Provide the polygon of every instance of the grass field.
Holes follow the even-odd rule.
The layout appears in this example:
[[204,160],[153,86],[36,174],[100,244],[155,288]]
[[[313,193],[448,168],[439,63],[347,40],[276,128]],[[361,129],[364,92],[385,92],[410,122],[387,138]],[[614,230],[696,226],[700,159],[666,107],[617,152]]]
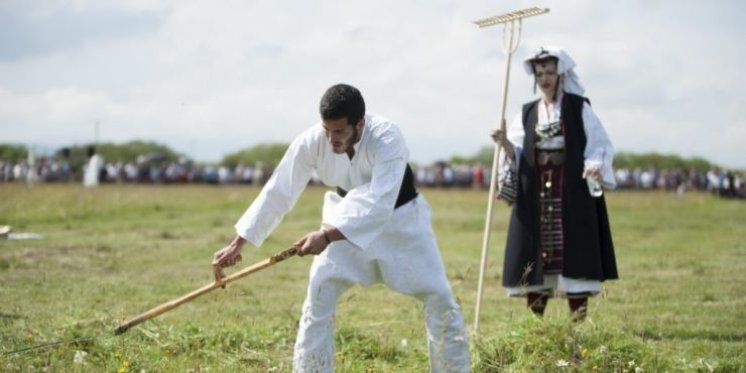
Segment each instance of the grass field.
[[[233,235],[232,225],[259,190],[247,187],[171,186],[106,186],[93,190],[61,185],[24,186],[0,184],[0,224],[11,224],[16,230],[43,233],[44,240],[0,242],[0,371],[217,371],[290,371],[293,346],[311,258],[294,258],[205,296],[115,338],[112,331],[120,321],[212,281],[209,263],[213,252],[226,244]],[[521,300],[506,298],[499,284],[508,211],[503,205],[497,207],[487,284],[479,337],[471,337],[473,371],[579,370],[584,371],[746,371],[746,203],[691,193],[682,198],[666,193],[612,192],[607,196],[621,280],[605,283],[603,295],[591,300],[589,320],[579,325],[569,322],[566,302],[551,301],[544,320],[529,315]],[[421,372],[428,369],[423,316],[419,302],[376,285],[368,289],[356,287],[341,297],[337,313],[336,366],[338,371]],[[486,195],[484,191],[424,190],[434,210],[434,224],[451,283],[470,327],[473,321]],[[246,250],[242,266],[284,249],[299,236],[318,226],[324,188],[310,188],[262,248]],[[45,343],[75,340],[79,341],[20,353],[8,352]]]

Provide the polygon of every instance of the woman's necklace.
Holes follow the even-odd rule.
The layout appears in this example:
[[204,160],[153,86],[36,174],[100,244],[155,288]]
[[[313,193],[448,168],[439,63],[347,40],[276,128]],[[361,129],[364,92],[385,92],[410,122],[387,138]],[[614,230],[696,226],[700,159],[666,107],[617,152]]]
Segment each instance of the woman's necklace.
[[542,100],[542,102],[544,105],[547,119],[545,123],[538,123],[535,128],[535,132],[538,137],[542,140],[546,140],[559,134],[561,127],[560,122],[558,121],[551,122],[550,105],[554,104],[548,104]]

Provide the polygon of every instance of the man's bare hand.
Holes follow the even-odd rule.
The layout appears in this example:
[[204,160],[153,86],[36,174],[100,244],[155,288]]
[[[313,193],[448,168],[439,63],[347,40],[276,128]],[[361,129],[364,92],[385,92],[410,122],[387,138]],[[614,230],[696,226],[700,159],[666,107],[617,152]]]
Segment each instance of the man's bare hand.
[[229,267],[234,265],[238,262],[242,260],[242,254],[241,256],[242,247],[245,242],[245,240],[238,235],[229,245],[218,251],[214,253],[213,260],[212,264],[224,268]]
[[326,248],[328,244],[323,231],[319,230],[320,231],[314,231],[307,234],[295,242],[294,245],[298,250],[298,255],[303,256],[311,254],[312,255],[318,255],[323,252]]

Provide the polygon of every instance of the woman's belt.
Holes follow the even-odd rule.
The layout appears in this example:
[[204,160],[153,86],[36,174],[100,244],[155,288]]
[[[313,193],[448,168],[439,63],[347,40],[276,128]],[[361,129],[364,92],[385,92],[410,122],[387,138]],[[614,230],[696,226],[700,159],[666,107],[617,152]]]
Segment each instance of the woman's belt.
[[[415,198],[418,194],[415,188],[414,183],[414,176],[411,167],[407,164],[402,182],[397,199],[395,205],[395,209],[409,202]],[[344,198],[347,194],[349,192],[340,187],[337,187],[336,191],[338,195]]]
[[543,166],[549,164],[556,165],[560,165],[564,164],[565,158],[565,154],[564,150],[556,151],[547,151],[539,150],[537,152],[536,159],[538,164]]

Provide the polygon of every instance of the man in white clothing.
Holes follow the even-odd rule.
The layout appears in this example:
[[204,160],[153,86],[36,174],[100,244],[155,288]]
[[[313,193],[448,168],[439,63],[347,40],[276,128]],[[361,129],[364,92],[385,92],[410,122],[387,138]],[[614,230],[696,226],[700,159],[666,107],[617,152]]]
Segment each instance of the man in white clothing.
[[431,368],[432,372],[468,372],[470,367],[467,335],[459,305],[455,301],[446,276],[430,221],[430,209],[426,200],[414,190],[412,171],[407,164],[408,150],[398,127],[385,118],[365,113],[365,103],[359,91],[350,85],[339,84],[328,89],[322,98],[320,106],[321,122],[306,130],[294,140],[263,190],[236,224],[237,237],[226,247],[214,254],[214,261],[224,267],[232,265],[241,259],[241,249],[246,241],[258,248],[294,205],[314,172],[324,184],[338,188],[336,192],[328,191],[325,197],[321,229],[307,234],[295,242],[299,255],[316,254],[311,268],[307,296],[303,306],[293,360],[294,372],[332,372],[334,357],[333,318],[339,296],[356,283],[367,287],[380,282],[398,292],[416,297],[424,302]]
[[101,170],[104,166],[104,161],[102,157],[96,152],[95,147],[91,145],[87,150],[88,158],[88,162],[84,172],[84,178],[83,182],[85,187],[94,187],[98,186],[100,180],[99,179]]

